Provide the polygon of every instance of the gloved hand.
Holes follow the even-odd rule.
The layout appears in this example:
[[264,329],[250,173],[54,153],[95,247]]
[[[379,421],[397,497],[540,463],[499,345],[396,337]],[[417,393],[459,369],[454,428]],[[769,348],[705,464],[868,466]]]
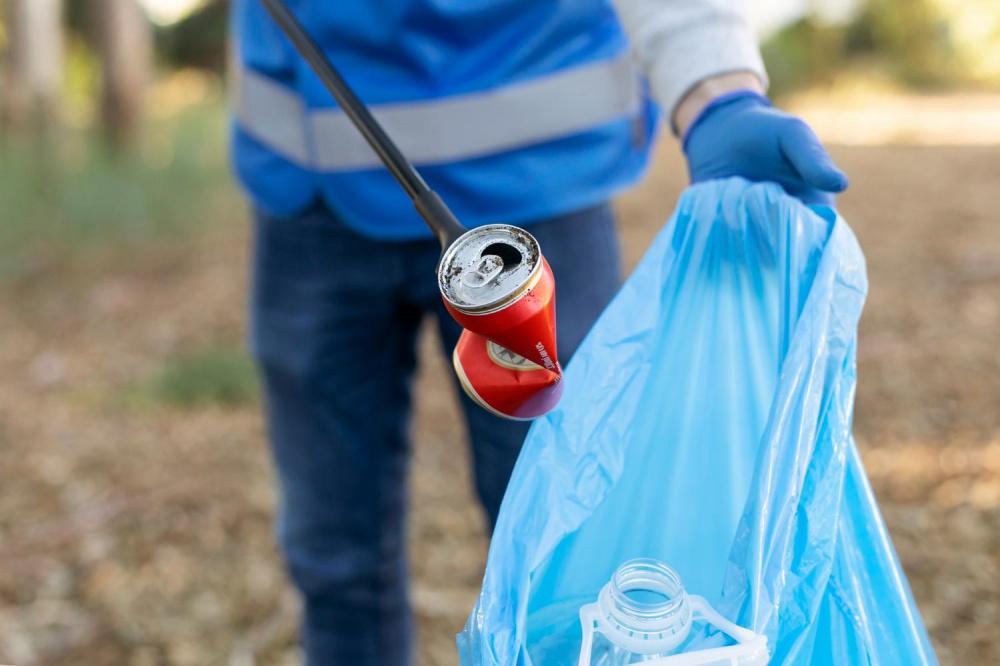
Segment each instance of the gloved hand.
[[833,205],[835,194],[848,188],[848,178],[836,166],[810,127],[803,120],[772,107],[767,97],[750,90],[740,90],[718,96],[706,105],[688,128],[683,139],[683,149],[687,157],[691,183],[734,176],[740,176],[752,181],[773,181],[778,183],[790,194],[809,204]]

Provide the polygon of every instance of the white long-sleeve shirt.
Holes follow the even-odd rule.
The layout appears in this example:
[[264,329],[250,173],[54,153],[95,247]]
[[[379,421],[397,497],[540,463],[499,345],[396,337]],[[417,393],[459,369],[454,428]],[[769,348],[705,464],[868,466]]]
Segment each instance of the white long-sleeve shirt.
[[702,80],[720,74],[742,71],[752,72],[767,86],[767,76],[756,39],[749,24],[743,0],[611,0],[613,5],[649,80],[654,98],[669,118],[685,94]]

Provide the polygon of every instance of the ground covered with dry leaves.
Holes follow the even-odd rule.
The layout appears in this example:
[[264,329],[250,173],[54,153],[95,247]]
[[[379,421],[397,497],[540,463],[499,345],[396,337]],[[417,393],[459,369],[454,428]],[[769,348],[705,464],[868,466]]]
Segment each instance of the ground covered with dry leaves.
[[[120,255],[113,248],[72,266],[46,265],[0,284],[0,662],[22,665],[295,664],[296,602],[285,582],[271,536],[274,492],[256,399],[240,399],[240,385],[219,391],[218,399],[187,401],[170,398],[169,366],[202,358],[215,363],[242,343],[248,237],[235,197],[216,223],[193,237]],[[852,176],[852,188],[841,204],[868,257],[871,290],[860,336],[856,431],[876,493],[941,660],[951,665],[1000,662],[1000,350],[1000,220],[996,217],[1000,153],[996,148],[834,147],[835,156]],[[411,532],[413,599],[420,629],[420,665],[455,664],[454,638],[477,593],[486,547],[479,513],[472,503],[461,428],[443,364],[432,341],[425,338],[415,435]],[[666,218],[683,184],[682,162],[666,147],[645,186],[618,202],[627,257],[633,264]]]

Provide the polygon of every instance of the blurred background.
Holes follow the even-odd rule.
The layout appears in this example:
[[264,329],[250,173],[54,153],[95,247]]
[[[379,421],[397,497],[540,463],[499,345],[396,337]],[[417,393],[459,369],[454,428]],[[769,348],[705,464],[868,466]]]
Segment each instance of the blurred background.
[[[225,77],[227,2],[193,0],[1,0],[0,10],[0,663],[31,664],[296,664],[296,602],[287,585],[270,535],[274,498],[253,369],[243,349],[248,228],[246,207],[230,177],[226,159]],[[943,664],[1000,663],[1000,217],[1000,3],[990,0],[754,0],[752,4],[778,102],[806,116],[853,179],[840,205],[868,255],[871,290],[860,336],[856,431],[871,480]],[[428,330],[419,387],[411,529],[413,600],[420,624],[420,664],[455,664],[454,639],[478,591],[485,551],[481,519],[472,501],[454,398]],[[675,142],[665,136],[646,183],[617,202],[629,265],[633,265],[670,212],[686,178]]]

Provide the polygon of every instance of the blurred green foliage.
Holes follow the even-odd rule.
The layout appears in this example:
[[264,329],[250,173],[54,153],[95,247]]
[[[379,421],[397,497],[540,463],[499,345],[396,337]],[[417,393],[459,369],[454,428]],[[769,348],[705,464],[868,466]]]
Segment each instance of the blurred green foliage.
[[[170,25],[153,25],[153,35],[157,58],[165,68],[198,67],[220,73],[224,70],[227,48],[230,0],[204,0],[202,4],[189,15]],[[99,19],[93,3],[73,0],[64,4],[64,21],[66,29],[74,38],[92,41],[97,38],[98,31],[95,22]],[[2,46],[3,25],[0,19],[0,46]],[[0,10],[4,1],[0,0]]]
[[929,0],[868,0],[863,10],[848,28],[845,43],[847,56],[863,55],[878,56],[885,60],[895,76],[905,84],[919,86],[938,86],[961,78],[962,72],[951,37],[947,18],[938,6]]
[[155,35],[157,52],[161,60],[173,67],[197,67],[207,69],[220,73],[224,71],[225,66],[229,21],[229,0],[213,0],[206,3],[202,8],[174,25],[158,28]]
[[[828,25],[813,16],[808,16],[785,27],[764,43],[763,51],[772,80],[772,93],[779,95],[810,84],[828,82],[847,69],[917,88],[958,87],[972,85],[1000,85],[1000,81],[983,74],[981,59],[988,53],[1000,52],[1000,2],[993,4],[981,3],[976,0],[960,7],[941,0],[863,0],[860,10],[846,25]],[[978,19],[995,23],[997,34],[980,37],[981,43],[970,42],[966,32],[958,28]]]
[[132,247],[179,238],[226,210],[231,210],[236,197],[226,161],[226,129],[221,97],[217,95],[165,119],[151,119],[135,152],[112,154],[94,129],[57,128],[44,135],[0,135],[0,217],[0,283],[80,255],[82,251],[113,245],[123,255]]
[[838,71],[842,64],[846,30],[826,25],[808,16],[793,23],[779,31],[762,45],[762,52],[770,79],[770,93],[778,96],[818,81],[828,80]]
[[246,353],[236,348],[216,346],[168,359],[147,388],[138,392],[157,403],[189,409],[211,406],[231,407],[251,403],[258,398],[258,385],[256,372],[252,362]]

